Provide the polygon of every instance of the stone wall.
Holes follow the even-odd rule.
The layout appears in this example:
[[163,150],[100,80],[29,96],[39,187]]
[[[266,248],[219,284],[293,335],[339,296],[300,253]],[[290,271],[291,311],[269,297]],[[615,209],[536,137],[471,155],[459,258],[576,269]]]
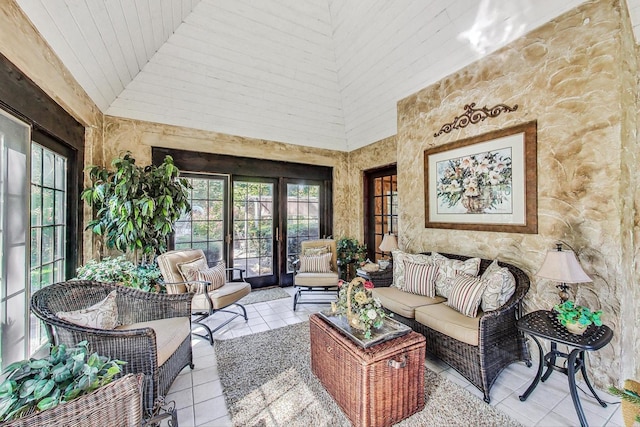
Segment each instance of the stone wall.
[[[625,373],[631,373],[637,347],[634,342],[622,342],[621,337],[634,335],[635,310],[625,308],[624,295],[635,290],[635,271],[631,268],[636,252],[632,239],[636,194],[631,164],[635,163],[635,117],[626,110],[634,107],[634,64],[624,59],[635,56],[629,25],[622,25],[621,4],[616,0],[590,2],[548,23],[479,61],[400,101],[398,105],[398,152],[397,157],[400,212],[400,246],[411,252],[432,250],[501,259],[521,266],[532,278],[532,285],[525,302],[525,311],[549,308],[558,301],[557,290],[552,282],[536,278],[534,274],[556,241],[566,242],[575,250],[583,267],[594,282],[571,286],[578,303],[605,310],[604,321],[616,332],[612,344],[589,356],[597,385],[605,386],[622,375],[621,361],[625,354]],[[479,232],[425,228],[423,153],[426,149],[526,122],[537,120],[538,214],[538,234]],[[519,110],[435,137],[441,126],[463,113],[463,106],[472,102],[489,107],[501,103],[519,106]],[[631,311],[622,318],[622,311]]]
[[[333,168],[333,206],[347,206],[351,203],[348,161],[348,154],[343,152],[230,135],[207,131],[122,118],[106,116],[104,136],[104,159],[112,159],[130,150],[139,164],[151,164],[151,147],[162,147],[228,155],[328,166]],[[334,233],[349,229],[352,219],[345,209],[335,209],[333,216]]]

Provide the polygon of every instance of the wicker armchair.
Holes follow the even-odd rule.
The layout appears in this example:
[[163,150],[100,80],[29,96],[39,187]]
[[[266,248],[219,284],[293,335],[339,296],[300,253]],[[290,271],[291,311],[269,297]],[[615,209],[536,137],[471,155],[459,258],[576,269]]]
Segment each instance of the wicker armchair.
[[[516,281],[516,288],[514,294],[503,306],[496,310],[484,313],[481,318],[479,328],[479,345],[475,346],[459,341],[447,335],[432,329],[411,318],[407,318],[395,313],[393,318],[409,326],[415,331],[424,335],[427,340],[427,352],[431,353],[452,367],[465,377],[483,393],[485,402],[490,403],[490,389],[503,369],[513,362],[524,361],[527,366],[531,366],[530,356],[524,335],[516,327],[516,322],[522,315],[522,300],[530,288],[530,280],[526,273],[517,267],[506,263],[499,263],[503,267],[507,267],[514,276]],[[472,257],[452,254],[440,253],[450,259],[466,260]],[[492,260],[481,259],[480,274],[491,264]]]
[[[88,341],[91,350],[108,357],[128,362],[122,368],[121,376],[130,373],[144,373],[143,406],[147,417],[152,415],[162,404],[162,399],[181,370],[186,366],[193,368],[190,328],[190,315],[192,294],[172,295],[150,293],[118,285],[91,281],[69,281],[50,285],[34,293],[31,299],[31,309],[44,323],[49,340],[53,345],[64,344],[70,346],[84,340]],[[101,301],[113,290],[117,291],[118,322],[124,329],[105,330],[80,326],[57,317],[57,312],[83,309]],[[156,332],[150,325],[142,322],[152,322],[179,317],[186,317],[186,331],[183,339],[181,334],[175,334],[170,348],[177,347],[171,354],[167,354],[166,347],[158,349]]]
[[39,427],[62,426],[108,427],[129,427],[142,425],[142,397],[141,384],[143,379],[141,374],[135,375],[129,374],[88,394],[59,405],[54,408],[33,413],[5,423],[0,423],[0,427]]

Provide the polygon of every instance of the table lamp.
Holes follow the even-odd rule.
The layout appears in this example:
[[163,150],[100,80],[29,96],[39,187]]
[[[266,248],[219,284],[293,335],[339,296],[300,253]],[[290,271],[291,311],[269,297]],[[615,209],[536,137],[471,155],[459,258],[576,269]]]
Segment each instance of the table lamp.
[[562,243],[556,243],[556,250],[548,251],[544,260],[536,276],[561,283],[555,286],[560,290],[559,294],[562,304],[569,299],[569,295],[567,291],[569,288],[568,283],[583,283],[593,281],[587,275],[581,267],[573,251],[567,250],[562,250]]
[[[379,247],[383,254],[383,257],[385,252],[389,252],[391,257],[391,251],[398,249],[398,245],[397,240],[395,235],[390,232],[384,235],[381,243]],[[385,262],[383,267],[383,264],[380,264],[381,268],[386,268],[389,265]]]

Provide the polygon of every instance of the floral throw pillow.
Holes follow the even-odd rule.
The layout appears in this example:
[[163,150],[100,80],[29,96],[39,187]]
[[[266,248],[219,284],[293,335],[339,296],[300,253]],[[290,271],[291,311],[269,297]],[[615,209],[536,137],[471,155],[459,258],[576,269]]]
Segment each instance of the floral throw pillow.
[[482,275],[482,279],[488,284],[483,294],[481,304],[482,310],[486,312],[496,310],[505,304],[511,297],[515,291],[516,285],[515,279],[512,273],[505,267],[500,267],[495,259],[487,268]]
[[199,271],[204,270],[208,268],[208,264],[206,258],[203,256],[200,257],[188,262],[178,263],[177,266],[178,270],[182,276],[184,281],[187,282],[196,280],[196,273]]
[[113,329],[117,326],[118,320],[118,313],[116,299],[118,291],[114,290],[109,293],[105,299],[87,308],[73,311],[63,312],[56,313],[56,316],[64,320],[81,326],[99,329]]
[[303,253],[303,255],[308,256],[313,256],[322,255],[328,253],[330,253],[330,248],[327,246],[322,246],[318,247],[314,247],[306,248]]
[[453,286],[454,281],[459,274],[466,274],[472,276],[477,276],[479,271],[480,263],[480,258],[471,258],[465,261],[446,258],[446,257],[435,252],[432,255],[433,260],[439,267],[438,277],[436,279],[436,295],[449,298],[450,292]]
[[404,277],[405,291],[416,294],[435,298],[435,281],[438,270],[438,266],[434,264],[415,263],[405,260],[404,263],[405,264]]
[[304,255],[300,256],[300,267],[299,272],[322,273],[327,273],[331,272],[331,265],[332,253],[326,253],[321,255],[306,256]]
[[405,261],[420,264],[432,264],[433,262],[431,256],[422,254],[410,254],[400,250],[392,251],[393,263],[393,281],[392,286],[405,291]]
[[479,305],[485,288],[487,283],[477,276],[472,276],[465,274],[459,274],[453,282],[449,297],[446,304],[468,317],[476,317]]

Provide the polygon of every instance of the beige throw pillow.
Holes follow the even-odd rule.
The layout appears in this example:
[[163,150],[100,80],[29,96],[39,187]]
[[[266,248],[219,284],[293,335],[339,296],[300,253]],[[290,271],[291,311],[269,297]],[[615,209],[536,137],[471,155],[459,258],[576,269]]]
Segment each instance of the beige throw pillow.
[[511,297],[515,291],[516,283],[514,276],[506,267],[499,267],[497,260],[494,260],[487,268],[482,275],[482,279],[488,284],[484,291],[481,304],[482,310],[486,312],[496,310],[505,304]]
[[435,297],[435,279],[439,268],[434,264],[415,263],[405,260],[404,262],[405,266],[404,275],[405,290],[408,292],[433,298]]
[[64,320],[81,326],[99,329],[113,329],[117,326],[118,320],[118,313],[116,299],[118,291],[114,290],[109,293],[105,299],[87,308],[73,311],[63,312],[56,313],[56,316]]
[[[225,269],[226,267],[224,262],[219,262],[216,266],[202,270],[197,271],[196,274],[195,280],[200,281],[210,282],[206,290],[210,292],[210,291],[218,289],[225,285],[226,281],[225,274]],[[191,291],[194,292],[193,288]]]
[[177,263],[177,268],[186,283],[187,282],[196,280],[196,275],[197,271],[204,270],[208,268],[208,264],[206,258],[202,256],[188,262]]
[[302,255],[309,256],[313,256],[322,255],[328,253],[330,253],[330,248],[327,246],[323,246],[319,247],[314,247],[306,248],[303,253]]
[[420,264],[432,264],[433,262],[431,256],[422,254],[410,254],[400,250],[392,251],[393,263],[393,281],[392,286],[405,291],[405,261]]
[[302,255],[300,258],[300,272],[321,273],[327,273],[331,272],[331,265],[332,253],[326,253],[321,255],[308,256]]
[[432,255],[433,260],[439,267],[438,277],[436,279],[436,295],[449,298],[450,292],[453,286],[454,281],[459,274],[466,274],[472,276],[477,276],[479,271],[480,263],[480,258],[471,258],[465,261],[446,258],[446,257],[435,252]]
[[468,317],[476,317],[484,289],[487,283],[478,277],[465,274],[460,274],[454,279],[449,298],[446,304]]

